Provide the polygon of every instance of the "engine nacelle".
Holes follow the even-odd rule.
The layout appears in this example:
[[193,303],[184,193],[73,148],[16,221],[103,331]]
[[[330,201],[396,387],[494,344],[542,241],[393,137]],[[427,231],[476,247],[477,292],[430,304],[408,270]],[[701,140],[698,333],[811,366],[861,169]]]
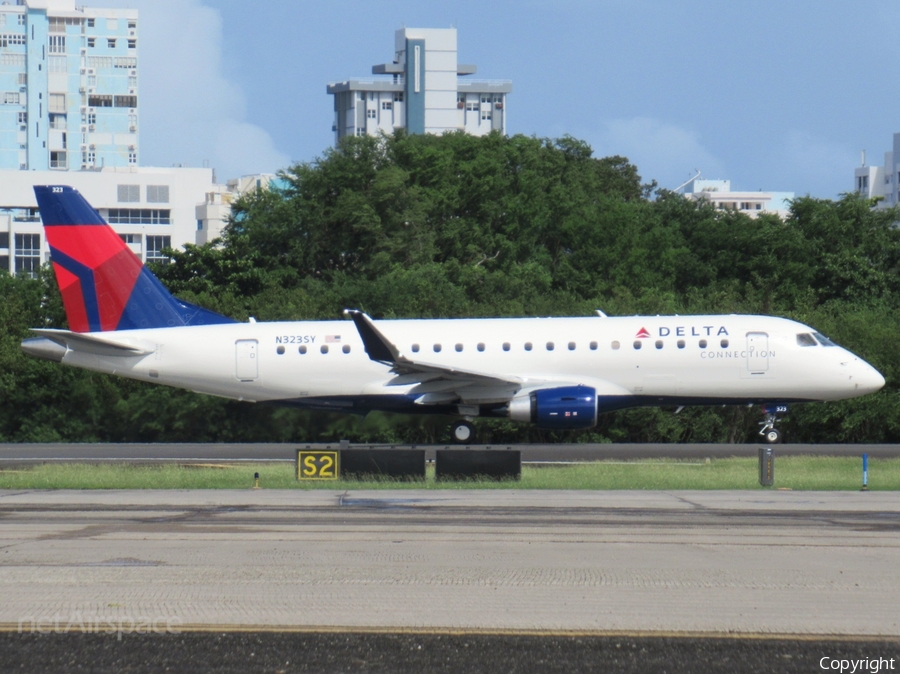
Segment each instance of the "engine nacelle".
[[597,421],[597,397],[595,389],[587,386],[568,386],[534,391],[527,395],[515,398],[509,403],[508,414],[512,420],[534,423],[540,428],[553,429],[582,429],[594,427]]

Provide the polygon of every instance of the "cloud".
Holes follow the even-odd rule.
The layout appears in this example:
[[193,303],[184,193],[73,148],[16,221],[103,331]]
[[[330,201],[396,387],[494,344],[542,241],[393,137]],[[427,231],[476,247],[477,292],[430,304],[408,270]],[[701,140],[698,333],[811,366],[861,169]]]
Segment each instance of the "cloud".
[[601,122],[601,131],[592,138],[588,135],[583,136],[590,140],[596,156],[622,155],[626,157],[637,166],[644,182],[657,180],[661,188],[674,189],[700,170],[705,177],[713,179],[725,177],[723,163],[703,146],[697,133],[660,120],[647,117],[637,117],[628,119],[617,119]]
[[146,166],[166,166],[177,164],[188,166],[208,165],[216,169],[219,181],[246,174],[261,172],[274,172],[290,163],[289,157],[277,149],[267,131],[247,120],[247,102],[243,91],[226,77],[222,60],[222,18],[219,10],[203,5],[201,0],[106,0],[103,5],[138,8],[139,14],[140,164]]

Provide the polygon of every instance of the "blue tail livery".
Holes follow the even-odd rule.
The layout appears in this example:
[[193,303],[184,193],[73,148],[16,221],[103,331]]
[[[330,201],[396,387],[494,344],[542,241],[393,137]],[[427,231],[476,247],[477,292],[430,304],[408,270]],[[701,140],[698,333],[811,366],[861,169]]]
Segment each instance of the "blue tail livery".
[[231,323],[232,319],[175,298],[167,290],[77,190],[67,186],[35,186],[34,189],[51,254],[51,259],[64,304],[70,329],[76,333]]

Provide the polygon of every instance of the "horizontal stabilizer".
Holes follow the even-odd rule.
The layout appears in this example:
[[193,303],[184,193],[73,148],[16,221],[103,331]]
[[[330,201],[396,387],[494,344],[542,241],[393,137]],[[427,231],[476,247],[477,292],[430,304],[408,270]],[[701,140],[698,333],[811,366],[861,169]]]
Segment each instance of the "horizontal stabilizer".
[[119,357],[130,357],[147,355],[153,353],[157,345],[124,337],[105,335],[101,337],[91,334],[77,333],[66,330],[44,329],[32,329],[33,332],[69,350],[106,356]]

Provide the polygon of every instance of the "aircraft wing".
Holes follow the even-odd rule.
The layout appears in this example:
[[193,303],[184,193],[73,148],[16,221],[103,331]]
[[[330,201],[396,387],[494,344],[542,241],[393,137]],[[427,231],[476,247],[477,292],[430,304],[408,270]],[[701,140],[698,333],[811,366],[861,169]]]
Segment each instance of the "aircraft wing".
[[375,325],[369,316],[359,310],[345,310],[344,314],[351,317],[360,335],[367,353],[372,360],[391,366],[391,371],[397,376],[386,385],[391,386],[413,386],[410,393],[421,395],[415,402],[421,404],[442,404],[460,402],[465,404],[494,403],[506,403],[528,383],[522,378],[458,369],[407,358]]

